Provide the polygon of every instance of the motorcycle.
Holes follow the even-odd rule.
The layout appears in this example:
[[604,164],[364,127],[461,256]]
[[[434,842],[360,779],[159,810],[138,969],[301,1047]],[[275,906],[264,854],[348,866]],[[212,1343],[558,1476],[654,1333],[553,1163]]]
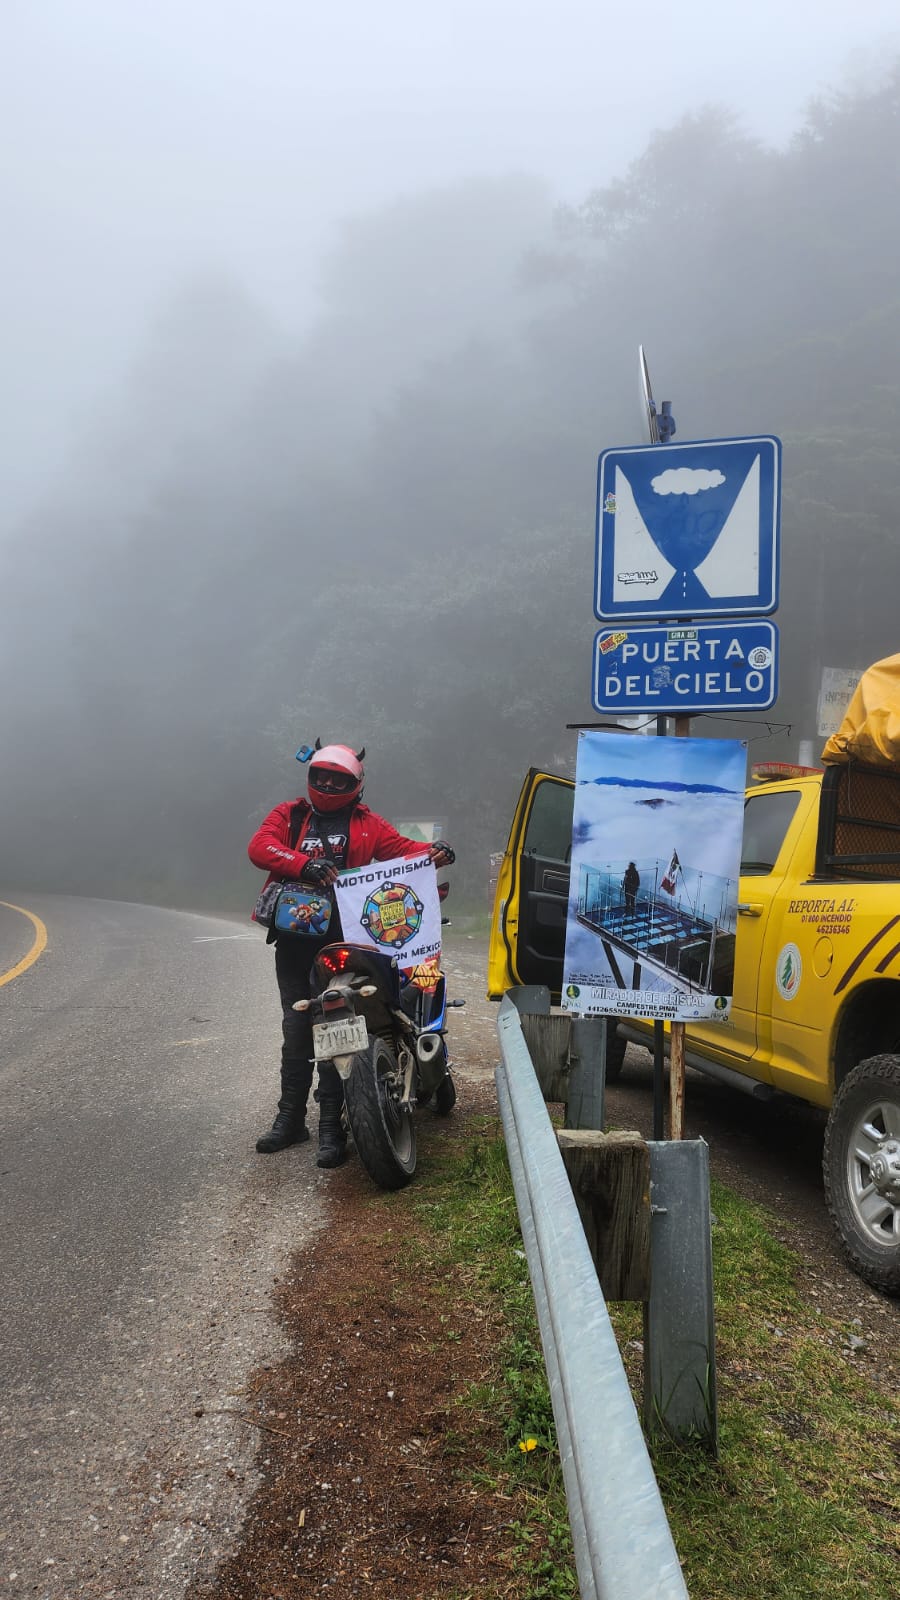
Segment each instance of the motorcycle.
[[[405,1186],[414,1176],[417,1154],[414,1109],[430,1103],[437,1115],[448,1115],[456,1101],[456,1089],[450,1068],[445,1036],[447,1010],[464,1006],[465,1000],[447,1000],[445,976],[435,961],[414,969],[402,969],[397,958],[366,946],[343,941],[324,947],[314,960],[314,996],[296,1003],[295,1009],[312,1011],[314,1061],[333,1062],[344,1084],[344,1115],[362,1163],[377,1185],[391,1191]],[[440,900],[446,898],[450,885],[439,885]]]

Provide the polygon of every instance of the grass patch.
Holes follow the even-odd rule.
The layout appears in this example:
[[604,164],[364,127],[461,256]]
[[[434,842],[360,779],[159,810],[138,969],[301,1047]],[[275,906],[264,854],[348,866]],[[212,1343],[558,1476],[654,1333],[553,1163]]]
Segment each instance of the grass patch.
[[426,1267],[431,1271],[452,1265],[470,1293],[486,1309],[485,1338],[494,1357],[489,1377],[471,1388],[467,1401],[494,1418],[504,1444],[471,1472],[473,1483],[491,1491],[514,1491],[517,1518],[511,1525],[511,1560],[521,1573],[520,1600],[574,1600],[578,1593],[551,1405],[530,1284],[503,1140],[496,1119],[483,1119],[483,1132],[462,1146],[451,1142],[440,1159],[428,1158],[427,1195],[419,1188],[416,1209],[428,1226],[433,1249]]
[[[654,1447],[654,1465],[692,1600],[855,1600],[895,1592],[898,1554],[897,1443],[900,1412],[894,1401],[874,1387],[843,1346],[850,1329],[820,1314],[801,1293],[797,1258],[771,1235],[761,1211],[716,1184],[713,1189],[720,1459],[662,1441]],[[487,1310],[486,1336],[493,1341],[492,1373],[468,1398],[502,1421],[503,1450],[473,1475],[491,1486],[513,1481],[525,1491],[526,1512],[512,1528],[519,1556],[527,1572],[526,1600],[566,1600],[577,1595],[564,1491],[538,1332],[503,1142],[496,1121],[485,1119],[481,1132],[463,1146],[451,1141],[429,1161],[415,1207],[429,1227],[430,1271],[452,1264]],[[635,1305],[610,1308],[627,1369],[639,1404],[641,1312]]]

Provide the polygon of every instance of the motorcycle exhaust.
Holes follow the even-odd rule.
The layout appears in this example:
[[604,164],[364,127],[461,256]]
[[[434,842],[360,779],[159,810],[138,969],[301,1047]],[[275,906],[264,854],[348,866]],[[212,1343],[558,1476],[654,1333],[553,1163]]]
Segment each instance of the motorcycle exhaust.
[[416,1042],[416,1052],[420,1066],[428,1068],[442,1052],[442,1041],[439,1034],[434,1033],[426,1033],[419,1036]]

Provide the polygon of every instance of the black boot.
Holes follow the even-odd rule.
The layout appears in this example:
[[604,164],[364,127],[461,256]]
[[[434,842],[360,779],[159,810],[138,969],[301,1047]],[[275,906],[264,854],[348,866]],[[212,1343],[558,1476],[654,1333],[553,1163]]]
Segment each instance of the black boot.
[[347,1138],[341,1120],[342,1100],[331,1096],[318,1095],[320,1113],[319,1122],[319,1140],[317,1162],[318,1168],[332,1168],[340,1166],[347,1158],[346,1148]]
[[312,1068],[311,1063],[290,1061],[282,1065],[281,1074],[282,1093],[278,1105],[278,1111],[270,1131],[259,1138],[256,1143],[256,1150],[261,1153],[274,1153],[295,1144],[308,1141],[310,1136],[305,1120],[307,1101],[312,1079]]
[[319,1104],[319,1138],[317,1166],[321,1168],[336,1168],[346,1160],[346,1148],[347,1138],[341,1116],[343,1104],[343,1086],[336,1068],[328,1063],[319,1067],[319,1085],[314,1097]]

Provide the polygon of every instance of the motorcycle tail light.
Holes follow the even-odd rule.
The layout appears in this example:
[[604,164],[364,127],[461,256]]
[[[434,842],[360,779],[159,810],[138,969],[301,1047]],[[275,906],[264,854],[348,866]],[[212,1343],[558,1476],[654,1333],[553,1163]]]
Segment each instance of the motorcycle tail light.
[[320,956],[321,965],[327,970],[333,973],[342,972],[346,970],[350,960],[350,949],[338,947],[328,951]]

